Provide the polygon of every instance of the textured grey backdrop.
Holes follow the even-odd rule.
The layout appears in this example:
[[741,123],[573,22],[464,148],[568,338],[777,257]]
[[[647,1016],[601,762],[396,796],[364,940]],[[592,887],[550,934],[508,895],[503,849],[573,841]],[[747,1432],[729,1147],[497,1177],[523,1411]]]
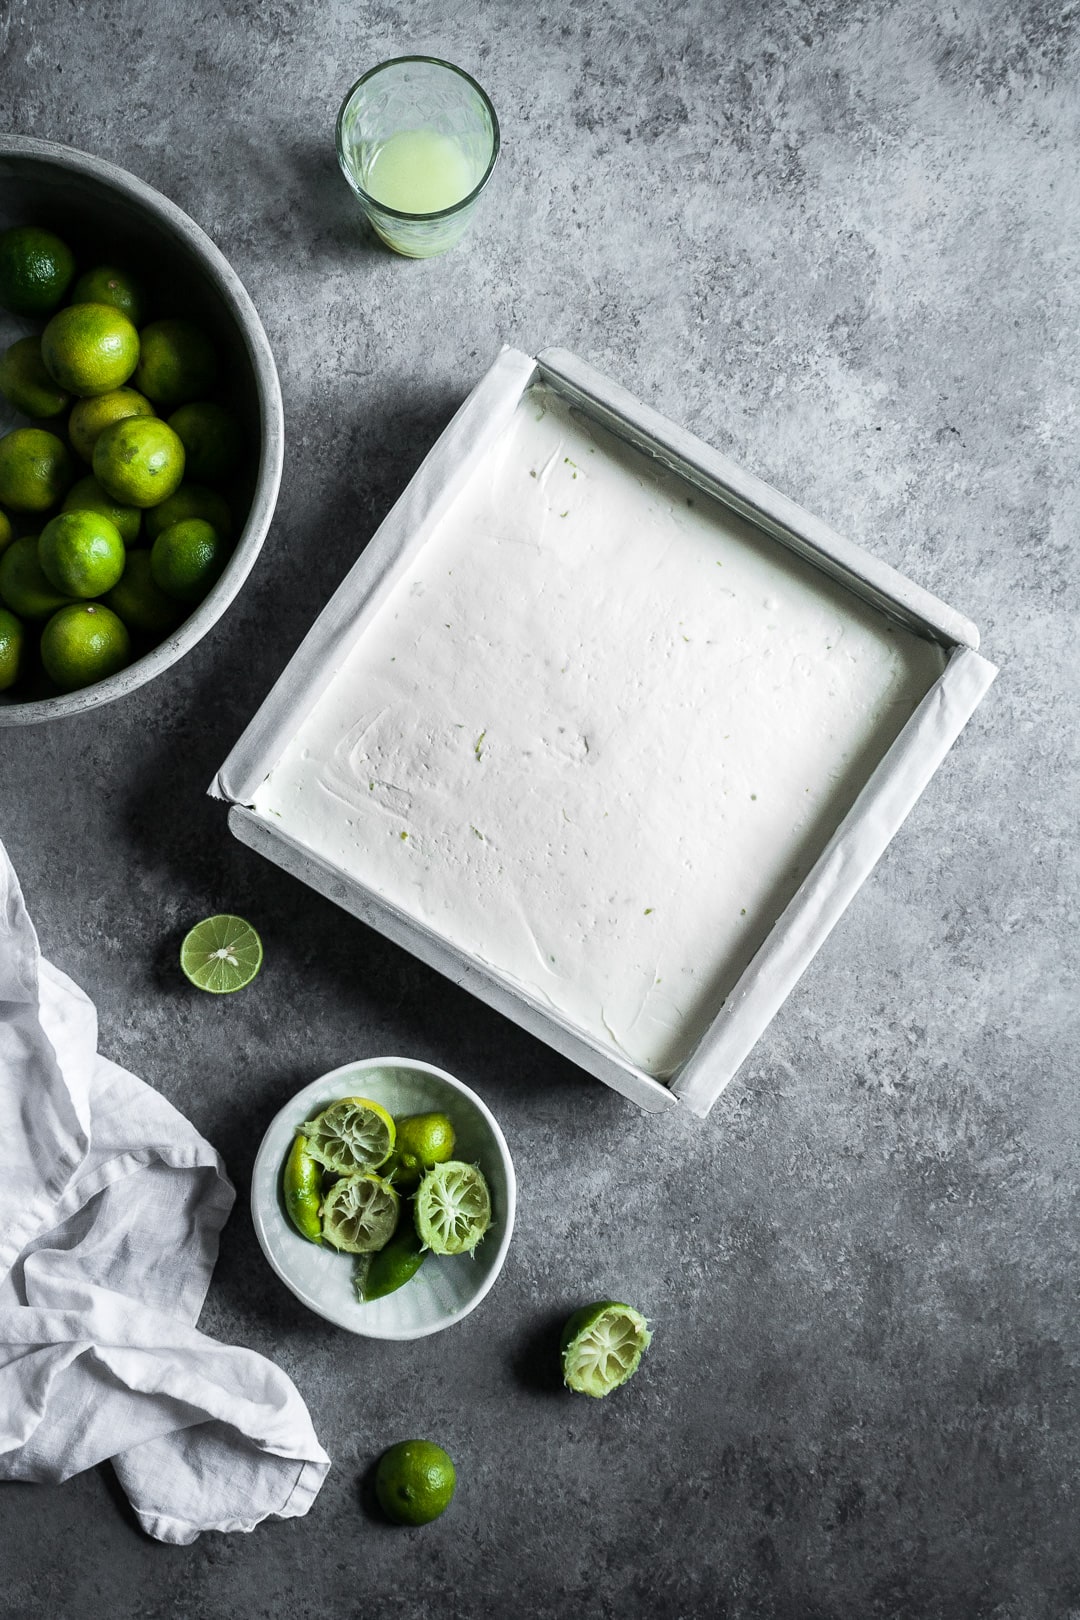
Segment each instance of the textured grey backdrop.
[[[287,403],[286,475],[276,524],[241,600],[183,665],[131,698],[76,722],[0,734],[0,822],[47,952],[97,999],[103,1050],[160,1087],[223,1151],[240,1191],[202,1325],[276,1357],[301,1387],[336,1466],[308,1519],[168,1550],[140,1537],[106,1468],[56,1488],[0,1489],[4,1608],[21,1618],[456,1615],[1011,1619],[1080,1614],[1077,1490],[1076,459],[1079,400],[1077,8],[1020,1],[689,3],[206,0],[11,0],[0,16],[3,128],[72,143],[130,168],[185,207],[229,255],[263,314]],[[231,841],[203,788],[283,663],[448,416],[501,344],[566,344],[974,617],[1003,675],[885,859],[710,1120],[647,1117]],[[402,1348],[364,1343],[307,1316],[262,1264],[242,1200],[261,1129],[294,1088],[349,1057],[389,1050],[435,1060],[479,1088],[505,1125],[522,1181],[519,1226],[503,1277],[483,1308],[450,1334]],[[503,117],[504,157],[469,242],[444,260],[407,264],[371,246],[334,164],[332,126],[342,92],[368,64],[405,50],[447,55],[479,76]],[[559,1394],[552,1371],[553,1324],[580,1299],[611,1291],[637,1301],[655,1320],[655,1345],[634,1384],[603,1404]],[[366,1513],[360,1481],[382,1446],[414,1431],[444,1440],[462,1478],[452,1512],[423,1532],[392,1532]],[[250,915],[265,935],[266,968],[245,995],[220,1006],[176,982],[174,944],[192,919],[221,908]]]

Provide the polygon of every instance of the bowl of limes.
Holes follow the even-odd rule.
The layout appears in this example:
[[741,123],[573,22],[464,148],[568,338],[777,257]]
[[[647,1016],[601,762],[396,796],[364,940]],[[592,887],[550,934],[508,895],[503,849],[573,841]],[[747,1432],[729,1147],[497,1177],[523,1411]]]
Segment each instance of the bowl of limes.
[[285,1285],[315,1313],[355,1334],[389,1340],[413,1340],[447,1328],[476,1308],[494,1285],[508,1251],[515,1217],[516,1181],[510,1153],[497,1121],[477,1094],[450,1074],[423,1061],[381,1056],[351,1063],[318,1078],[294,1096],[270,1123],[259,1148],[252,1176],[251,1205],[256,1234],[266,1259]]
[[181,209],[135,176],[85,153],[27,137],[0,136],[0,724],[24,724],[82,712],[134,691],[189,652],[230,605],[250,572],[270,526],[281,477],[284,426],[280,388],[269,343],[250,298],[223,254]]

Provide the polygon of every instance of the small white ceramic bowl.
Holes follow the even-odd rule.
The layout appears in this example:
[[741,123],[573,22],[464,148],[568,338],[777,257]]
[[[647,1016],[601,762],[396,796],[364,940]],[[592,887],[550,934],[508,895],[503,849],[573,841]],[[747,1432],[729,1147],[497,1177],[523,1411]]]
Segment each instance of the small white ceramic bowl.
[[[486,1297],[501,1270],[511,1239],[516,1207],[516,1180],[510,1153],[498,1123],[481,1099],[462,1082],[430,1064],[397,1057],[379,1057],[350,1063],[317,1079],[296,1094],[272,1121],[260,1146],[252,1175],[251,1206],[256,1234],[268,1262],[287,1287],[313,1312],[356,1334],[388,1340],[411,1340],[437,1332],[462,1319]],[[293,1226],[283,1205],[282,1171],[297,1127],[337,1098],[361,1095],[379,1103],[394,1116],[434,1111],[447,1113],[456,1131],[455,1157],[479,1165],[489,1184],[493,1209],[492,1225],[473,1255],[450,1257],[428,1255],[419,1271],[401,1289],[377,1301],[359,1303],[353,1287],[354,1258],[304,1239]]]

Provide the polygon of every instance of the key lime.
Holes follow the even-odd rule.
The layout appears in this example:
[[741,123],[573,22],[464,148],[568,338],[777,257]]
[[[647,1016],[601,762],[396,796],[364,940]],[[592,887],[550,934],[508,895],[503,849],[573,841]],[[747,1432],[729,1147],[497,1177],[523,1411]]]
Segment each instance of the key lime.
[[379,1176],[368,1173],[345,1176],[335,1182],[326,1195],[322,1208],[322,1233],[324,1240],[341,1251],[356,1254],[370,1253],[382,1248],[393,1235],[398,1221],[400,1200],[393,1188]]
[[22,226],[0,233],[0,304],[13,313],[34,316],[47,315],[60,304],[74,275],[75,265],[74,256],[66,244],[51,232],[32,226]]
[[152,578],[150,551],[144,548],[133,548],[127,552],[124,571],[120,581],[104,596],[104,600],[134,634],[161,639],[181,622],[186,614],[182,606],[159,590]]
[[445,1450],[432,1442],[423,1440],[408,1440],[393,1445],[382,1455],[376,1468],[375,1487],[377,1498],[383,1510],[394,1523],[412,1526],[424,1525],[439,1517],[449,1505],[455,1491],[456,1473],[452,1460]]
[[72,304],[55,314],[45,328],[41,338],[42,357],[50,375],[68,392],[81,396],[99,395],[119,388],[133,372],[139,357],[139,335],[131,321],[117,309],[104,304]]
[[489,1187],[477,1165],[451,1160],[425,1171],[415,1197],[414,1215],[417,1231],[423,1244],[438,1255],[455,1255],[473,1252],[491,1225],[492,1211]]
[[41,343],[38,335],[31,335],[20,339],[7,348],[0,360],[0,391],[15,409],[29,416],[42,419],[58,416],[70,402],[70,395],[55,382],[45,367],[41,354]]
[[196,482],[217,483],[229,476],[239,462],[242,448],[242,436],[236,419],[230,411],[216,402],[200,401],[183,405],[168,417],[169,424],[181,439],[185,447],[187,475]]
[[192,483],[182,483],[175,493],[147,512],[145,522],[146,533],[150,543],[167,527],[190,518],[199,518],[209,522],[222,538],[227,539],[231,536],[233,527],[231,512],[224,497],[204,486]]
[[6,513],[0,510],[0,556],[7,549],[15,537],[15,532],[10,519]]
[[145,295],[139,282],[125,270],[104,264],[82,274],[76,281],[71,293],[71,303],[92,303],[110,306],[119,310],[137,327],[141,325],[145,312]]
[[22,670],[26,641],[24,628],[20,619],[9,610],[0,607],[0,692],[9,689],[17,680]]
[[400,1189],[408,1190],[417,1186],[424,1170],[452,1159],[456,1143],[454,1126],[445,1113],[432,1112],[396,1118],[396,1139],[394,1152],[387,1166],[386,1173]]
[[385,1163],[394,1147],[395,1121],[379,1103],[361,1097],[347,1097],[334,1102],[303,1126],[309,1154],[326,1168],[344,1175],[377,1169]]
[[41,658],[47,674],[63,691],[72,691],[105,679],[125,667],[130,657],[130,643],[127,629],[112,611],[98,602],[81,602],[63,607],[50,618],[41,635]]
[[72,465],[70,454],[61,440],[52,432],[35,428],[20,428],[7,433],[0,440],[0,503],[13,511],[43,513],[60,502],[71,481]]
[[182,443],[167,423],[155,417],[131,416],[115,422],[101,431],[94,446],[92,460],[94,474],[106,492],[122,503],[143,508],[152,507],[167,499],[180,485],[184,470],[184,453]]
[[406,1206],[399,1220],[397,1228],[390,1240],[374,1254],[361,1256],[356,1264],[353,1282],[359,1302],[370,1302],[395,1292],[411,1279],[423,1263],[427,1252],[422,1246],[416,1232],[411,1210]]
[[321,1167],[307,1154],[305,1137],[297,1135],[286,1161],[283,1176],[283,1192],[286,1209],[293,1224],[302,1236],[317,1244],[322,1244],[322,1228],[320,1211],[323,1195]]
[[118,529],[126,546],[134,545],[138,538],[142,522],[142,513],[140,509],[117,502],[105,492],[91,473],[75,483],[65,497],[61,508],[62,512],[81,511],[95,512],[108,519]]
[[90,599],[102,596],[118,583],[124,571],[126,553],[122,537],[113,523],[101,514],[88,511],[74,511],[59,514],[44,526],[39,537],[38,556],[45,576],[54,587],[67,597]]
[[597,1398],[603,1397],[627,1382],[637,1369],[651,1338],[645,1317],[624,1303],[599,1301],[578,1310],[566,1321],[561,1338],[561,1347],[564,1381],[571,1390]]
[[204,919],[190,930],[181,944],[180,963],[185,976],[200,989],[216,994],[235,992],[250,983],[259,971],[263,956],[261,940],[249,923],[233,914],[221,914]]
[[141,348],[135,378],[136,387],[163,410],[171,411],[186,403],[204,398],[212,392],[217,374],[217,362],[213,346],[205,333],[188,321],[179,319],[164,319],[144,327],[140,335]]
[[160,589],[177,601],[191,607],[200,602],[221,574],[228,556],[228,548],[211,524],[202,519],[192,518],[174,524],[162,531],[153,542],[151,554],[153,578]]
[[38,537],[32,534],[13,541],[0,558],[0,601],[20,618],[35,621],[45,620],[70,601],[54,588],[42,570],[38,555]]
[[117,421],[136,416],[154,416],[155,412],[149,401],[133,388],[121,387],[95,397],[79,400],[73,408],[69,419],[68,430],[72,446],[81,459],[88,463],[92,462],[94,447],[102,431]]

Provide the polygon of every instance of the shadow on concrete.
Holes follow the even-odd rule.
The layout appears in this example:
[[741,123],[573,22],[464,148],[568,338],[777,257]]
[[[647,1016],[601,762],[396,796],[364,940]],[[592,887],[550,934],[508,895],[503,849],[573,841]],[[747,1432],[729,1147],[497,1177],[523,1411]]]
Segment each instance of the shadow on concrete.
[[562,1329],[573,1308],[570,1304],[557,1314],[546,1315],[534,1322],[523,1336],[520,1349],[512,1357],[512,1369],[517,1382],[533,1393],[552,1396],[566,1393],[562,1375],[560,1343]]
[[296,144],[284,159],[291,176],[289,230],[307,241],[316,265],[322,269],[346,256],[360,266],[366,258],[376,262],[393,255],[368,224],[358,200],[339,166],[333,138],[321,138]]

